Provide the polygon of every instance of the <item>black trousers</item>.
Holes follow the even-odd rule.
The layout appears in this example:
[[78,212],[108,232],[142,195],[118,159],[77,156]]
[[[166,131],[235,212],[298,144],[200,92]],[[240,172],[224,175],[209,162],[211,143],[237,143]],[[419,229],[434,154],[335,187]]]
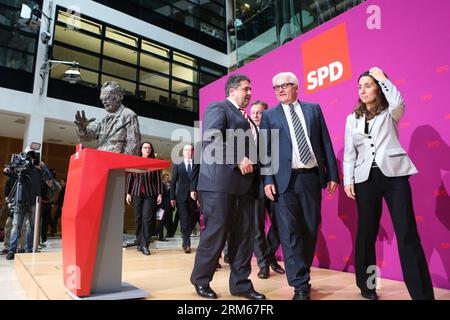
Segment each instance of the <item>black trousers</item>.
[[200,241],[196,253],[194,267],[191,276],[191,282],[201,286],[208,286],[213,277],[221,253],[228,236],[228,251],[230,262],[230,274],[229,285],[231,294],[235,294],[242,293],[254,287],[249,278],[251,271],[251,261],[253,248],[254,234],[254,212],[255,198],[247,194],[243,195],[231,195],[223,193],[200,191],[199,198],[203,215],[203,221],[205,227],[200,236]]
[[172,237],[174,236],[178,228],[179,220],[179,214],[178,210],[173,210],[172,212],[173,220],[171,224],[171,226],[168,231],[167,236]]
[[314,170],[304,173],[292,172],[287,190],[283,193],[279,195],[278,200],[275,204],[275,211],[283,254],[288,284],[297,290],[304,291],[309,291],[310,287],[310,269],[313,261],[315,248],[317,240],[318,228],[321,221],[321,198],[322,200],[321,188],[318,171]]
[[166,230],[166,234],[168,234],[171,229],[172,217],[172,208],[170,205],[170,208],[163,208],[165,211],[163,217],[164,218],[160,221],[156,231],[156,233],[160,239],[164,238],[164,227]]
[[149,246],[155,225],[156,217],[156,197],[133,196],[133,203],[135,215],[137,245],[141,247],[144,246],[148,247]]
[[[276,262],[275,254],[280,244],[277,224],[273,206],[270,200],[266,196],[262,199],[257,199],[255,206],[255,228],[254,251],[255,257],[256,255],[258,265],[260,269],[268,267],[271,263]],[[265,229],[265,224],[266,210],[271,220],[271,224],[266,236]]]
[[62,214],[62,206],[59,206],[59,204],[54,214],[53,219],[53,225],[54,229],[52,230],[54,234],[55,233],[56,233],[58,228],[58,224]]
[[194,227],[193,222],[195,218],[196,210],[197,204],[196,206],[196,201],[192,200],[190,196],[184,201],[177,201],[177,210],[179,214],[180,225],[182,236],[182,246],[183,248],[191,246],[190,235]]
[[50,223],[51,227],[52,232],[54,229],[53,221],[51,215],[51,207],[52,209],[51,203],[42,203],[41,208],[41,239],[42,243],[46,242],[47,240],[48,226]]
[[413,207],[411,190],[408,176],[398,177],[385,177],[379,168],[372,168],[368,180],[364,182],[355,184],[355,190],[358,209],[358,224],[355,253],[355,269],[357,286],[362,290],[369,291],[376,290],[372,269],[376,264],[376,253],[375,246],[382,210],[382,198],[386,201],[395,231],[404,280],[410,295],[414,299],[434,299],[434,296],[431,279],[417,229]]

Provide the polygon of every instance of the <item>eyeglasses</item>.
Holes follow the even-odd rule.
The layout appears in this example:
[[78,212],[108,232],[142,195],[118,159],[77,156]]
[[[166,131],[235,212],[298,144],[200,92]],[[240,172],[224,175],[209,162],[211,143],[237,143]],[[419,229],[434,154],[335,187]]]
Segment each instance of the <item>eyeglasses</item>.
[[280,89],[284,89],[283,90],[287,88],[289,86],[293,86],[296,84],[292,83],[283,83],[285,84],[277,85],[273,86],[273,88],[275,91],[279,91]]

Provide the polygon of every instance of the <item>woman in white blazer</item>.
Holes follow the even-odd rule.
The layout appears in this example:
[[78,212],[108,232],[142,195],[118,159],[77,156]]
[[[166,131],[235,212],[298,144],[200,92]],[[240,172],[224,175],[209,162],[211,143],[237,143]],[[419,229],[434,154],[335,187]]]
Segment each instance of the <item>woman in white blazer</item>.
[[376,255],[375,246],[382,210],[382,199],[384,198],[388,206],[396,235],[404,279],[410,295],[414,299],[434,299],[431,279],[417,229],[413,207],[409,176],[418,172],[416,168],[400,144],[398,138],[398,123],[404,113],[405,105],[400,93],[394,85],[379,68],[373,67],[358,78],[359,98],[355,111],[347,117],[345,133],[345,145],[343,165],[344,175],[344,189],[348,197],[356,199],[358,211],[358,226],[355,250],[355,271],[357,285],[366,299],[377,299],[375,278]]

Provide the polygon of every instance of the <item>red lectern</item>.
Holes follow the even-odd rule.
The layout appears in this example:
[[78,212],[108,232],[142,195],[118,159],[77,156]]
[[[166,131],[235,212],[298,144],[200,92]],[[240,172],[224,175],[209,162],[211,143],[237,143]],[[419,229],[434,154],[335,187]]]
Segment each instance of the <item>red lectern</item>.
[[64,285],[69,295],[75,299],[130,299],[146,297],[149,293],[122,282],[122,252],[125,186],[125,171],[130,168],[137,169],[158,170],[171,166],[169,161],[146,158],[91,149],[82,149],[81,145],[77,145],[76,153],[71,156],[62,215],[62,236]]

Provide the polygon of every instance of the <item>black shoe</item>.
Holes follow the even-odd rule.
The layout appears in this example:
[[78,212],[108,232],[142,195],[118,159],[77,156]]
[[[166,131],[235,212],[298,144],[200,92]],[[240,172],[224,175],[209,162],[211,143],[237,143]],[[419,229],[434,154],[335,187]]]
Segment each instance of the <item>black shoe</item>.
[[295,290],[294,296],[293,296],[292,300],[309,300],[311,299],[310,295],[310,291]]
[[229,256],[228,255],[224,255],[224,262],[228,264],[230,263],[229,258]]
[[361,295],[365,298],[371,300],[378,300],[378,297],[375,291],[365,291],[361,290]]
[[25,253],[26,252],[24,248],[20,248],[19,250],[18,248],[18,253]]
[[5,248],[0,251],[0,255],[7,255],[8,251],[9,250]]
[[268,279],[270,275],[269,269],[268,267],[265,267],[261,268],[257,275],[259,277],[257,278],[264,279]]
[[197,294],[201,297],[211,299],[217,299],[217,294],[208,286],[204,287],[194,284],[195,289]]
[[150,255],[150,251],[148,247],[144,246],[143,248],[142,246],[142,253],[145,255]]
[[274,272],[281,274],[285,274],[285,270],[276,262],[272,262],[270,266]]
[[222,268],[221,264],[218,262],[216,266],[216,271]]
[[191,249],[190,246],[186,246],[185,248],[184,246],[184,251],[186,254],[190,254],[191,253]]
[[7,257],[6,255],[6,260],[14,260],[15,254],[12,252],[8,252]]
[[137,246],[137,251],[140,252],[142,251],[142,248],[139,246]]
[[241,296],[246,298],[250,300],[265,300],[266,298],[264,294],[259,293],[252,288],[245,292],[234,294],[233,295],[237,296]]
[[163,237],[164,238],[159,238],[158,241],[166,242],[170,241],[168,240],[167,239]]

